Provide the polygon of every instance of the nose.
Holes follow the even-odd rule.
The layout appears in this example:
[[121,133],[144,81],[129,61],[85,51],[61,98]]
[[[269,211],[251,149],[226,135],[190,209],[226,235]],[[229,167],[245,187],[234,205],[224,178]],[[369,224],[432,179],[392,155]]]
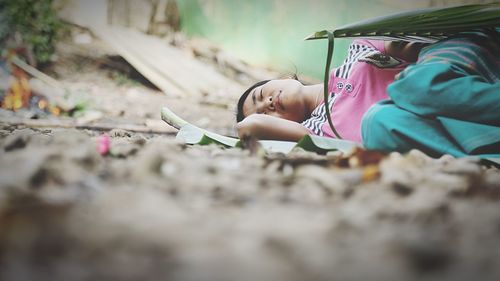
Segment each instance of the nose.
[[264,113],[270,111],[274,111],[275,109],[273,102],[273,98],[271,95],[267,97],[264,97],[262,101],[258,102],[257,107],[257,113]]

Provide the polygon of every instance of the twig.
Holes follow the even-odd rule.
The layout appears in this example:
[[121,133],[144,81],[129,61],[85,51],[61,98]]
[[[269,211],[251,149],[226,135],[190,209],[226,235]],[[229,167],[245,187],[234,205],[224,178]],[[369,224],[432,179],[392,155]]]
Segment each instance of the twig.
[[11,60],[13,64],[14,64],[28,73],[34,77],[35,77],[47,84],[55,88],[57,88],[64,89],[60,83],[60,82],[49,76],[45,74],[33,67],[29,65],[17,57],[15,55]]
[[38,128],[44,127],[49,128],[65,128],[84,129],[102,131],[109,131],[115,129],[120,129],[128,131],[140,133],[163,134],[174,134],[178,131],[168,126],[161,129],[148,127],[141,125],[119,124],[103,123],[83,124],[79,124],[75,121],[71,120],[62,120],[58,119],[54,120],[34,119],[15,118],[9,117],[11,118],[0,118],[0,124],[17,125],[21,125]]

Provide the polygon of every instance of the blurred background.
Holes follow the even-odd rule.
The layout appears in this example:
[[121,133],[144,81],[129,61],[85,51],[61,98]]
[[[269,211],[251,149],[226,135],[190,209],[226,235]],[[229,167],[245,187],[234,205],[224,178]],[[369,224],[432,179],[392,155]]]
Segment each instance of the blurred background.
[[[234,136],[234,109],[237,99],[246,88],[259,80],[281,78],[295,74],[305,83],[321,83],[326,57],[326,40],[304,41],[305,37],[319,30],[333,29],[349,23],[410,9],[490,2],[478,0],[374,0],[370,1],[354,0],[301,0],[258,0],[252,1],[228,0],[25,0],[14,1],[0,0],[0,98],[1,116],[29,119],[42,119],[56,116],[69,118],[68,122],[73,122],[75,118],[80,125],[109,121],[105,127],[115,128],[118,123],[131,124],[165,130],[159,115],[162,106],[167,106],[195,125]],[[337,38],[333,62],[335,67],[344,60],[350,40]]]
[[[359,0],[256,0],[252,1],[234,0],[110,0],[106,1],[92,0],[88,1],[70,0],[66,11],[71,10],[72,18],[86,24],[101,22],[131,26],[147,32],[163,35],[166,29],[159,27],[160,23],[168,23],[188,35],[203,37],[215,42],[226,50],[254,65],[271,67],[282,72],[296,72],[319,79],[321,78],[326,55],[326,41],[303,41],[305,37],[318,30],[331,29],[360,20],[416,8],[435,7],[465,4],[493,2],[477,0]],[[344,58],[346,49],[351,41],[344,39],[337,41],[333,65],[339,65]],[[156,17],[152,17],[152,13],[156,13]]]

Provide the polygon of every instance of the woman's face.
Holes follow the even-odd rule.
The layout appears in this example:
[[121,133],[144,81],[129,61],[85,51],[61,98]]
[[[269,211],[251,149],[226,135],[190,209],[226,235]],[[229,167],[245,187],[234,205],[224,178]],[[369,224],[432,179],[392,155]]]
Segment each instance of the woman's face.
[[302,91],[303,86],[299,81],[292,79],[285,79],[281,80],[272,80],[263,85],[256,87],[247,97],[243,105],[243,113],[245,117],[251,114],[265,114],[293,121],[298,122],[303,122],[306,118],[306,107],[305,98]]

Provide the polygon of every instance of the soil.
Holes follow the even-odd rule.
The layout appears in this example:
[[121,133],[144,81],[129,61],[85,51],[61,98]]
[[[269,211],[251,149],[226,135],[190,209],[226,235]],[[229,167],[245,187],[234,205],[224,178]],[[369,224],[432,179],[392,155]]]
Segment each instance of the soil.
[[[109,154],[101,155],[96,146],[103,136],[101,131],[49,128],[32,128],[0,122],[0,280],[364,280],[498,280],[500,274],[500,170],[471,159],[456,159],[450,156],[433,159],[416,150],[406,154],[393,153],[365,162],[372,154],[359,151],[352,156],[333,153],[323,155],[297,150],[288,155],[255,153],[240,149],[226,149],[216,146],[187,146],[175,140],[174,134],[145,134],[119,130],[108,131],[111,142]],[[113,122],[144,123],[147,119],[159,120],[159,107],[166,105],[197,125],[225,134],[233,134],[234,116],[229,106],[205,102],[203,97],[187,99],[170,98],[156,90],[126,79],[122,81],[94,63],[74,65],[68,62],[71,58],[62,58],[52,71],[63,83],[91,101],[89,111],[99,112]]]

